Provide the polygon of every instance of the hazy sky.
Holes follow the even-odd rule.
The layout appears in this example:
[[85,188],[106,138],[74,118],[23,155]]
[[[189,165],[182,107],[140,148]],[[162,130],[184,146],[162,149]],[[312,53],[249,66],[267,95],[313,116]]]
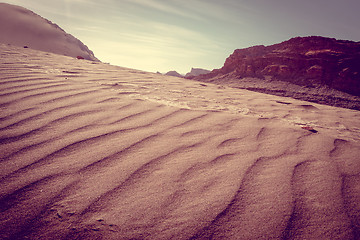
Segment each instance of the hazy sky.
[[228,56],[236,49],[262,44],[268,45],[284,41],[296,36],[318,35],[356,41],[360,41],[360,0],[220,0],[81,0],[10,0],[5,2],[23,6],[33,11],[57,24],[67,32],[78,38],[92,50],[101,61],[117,65],[154,72],[158,71],[163,72],[174,70],[183,73],[190,71],[191,67],[197,67],[209,69],[220,68]]

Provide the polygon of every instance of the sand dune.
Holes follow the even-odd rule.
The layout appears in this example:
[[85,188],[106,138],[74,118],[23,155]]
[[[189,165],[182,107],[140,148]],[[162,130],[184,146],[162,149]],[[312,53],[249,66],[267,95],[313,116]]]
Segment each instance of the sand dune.
[[91,50],[78,39],[67,33],[57,25],[46,19],[23,7],[0,2],[0,43],[35,49],[47,52],[50,52],[62,55],[75,57],[80,56],[83,58],[91,60],[98,61]]
[[[0,72],[0,208],[0,238],[5,239],[359,239],[360,230],[360,112],[208,84],[81,60],[33,50],[1,45]],[[306,130],[304,126],[312,127],[317,133]]]

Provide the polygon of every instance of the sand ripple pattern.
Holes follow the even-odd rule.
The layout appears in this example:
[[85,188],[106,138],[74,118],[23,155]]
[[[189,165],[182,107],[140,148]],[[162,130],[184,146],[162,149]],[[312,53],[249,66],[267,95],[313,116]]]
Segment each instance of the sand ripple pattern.
[[[239,97],[239,90],[221,89],[214,85],[203,86],[195,82],[127,69],[24,49],[1,45],[0,79],[0,239],[360,239],[360,144],[356,137],[360,118],[342,121],[335,117],[346,116],[356,117],[358,113],[352,110],[315,106],[324,116],[334,116],[335,121],[318,117],[318,134],[301,129],[301,124],[289,120],[298,116],[309,125],[311,107],[300,108],[303,102],[292,100],[293,109],[286,104],[276,103],[278,97],[241,92],[245,95]],[[350,126],[341,133],[336,122]],[[262,97],[263,103],[256,96]]]

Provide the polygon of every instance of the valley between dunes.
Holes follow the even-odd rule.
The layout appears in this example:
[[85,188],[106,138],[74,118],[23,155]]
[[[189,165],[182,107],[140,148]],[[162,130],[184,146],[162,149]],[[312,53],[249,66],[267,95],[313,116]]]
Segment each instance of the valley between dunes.
[[[119,67],[6,45],[0,45],[0,239],[360,239],[360,112],[226,87]],[[311,127],[318,132],[313,133],[302,127]]]

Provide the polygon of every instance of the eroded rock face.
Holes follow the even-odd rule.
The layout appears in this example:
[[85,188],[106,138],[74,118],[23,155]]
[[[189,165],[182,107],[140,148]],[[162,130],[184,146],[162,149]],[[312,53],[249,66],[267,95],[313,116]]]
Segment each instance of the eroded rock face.
[[317,79],[322,78],[324,71],[323,72],[323,67],[318,65],[314,65],[310,67],[306,70],[306,77],[313,79]]
[[246,77],[252,77],[263,78],[269,76],[277,80],[285,81],[305,86],[325,86],[348,93],[353,95],[360,96],[360,42],[355,42],[315,36],[310,37],[297,37],[281,43],[269,46],[256,46],[244,49],[238,49],[226,59],[224,66],[220,69],[215,69],[211,73],[197,77],[194,79],[203,80],[226,75],[240,79]]

